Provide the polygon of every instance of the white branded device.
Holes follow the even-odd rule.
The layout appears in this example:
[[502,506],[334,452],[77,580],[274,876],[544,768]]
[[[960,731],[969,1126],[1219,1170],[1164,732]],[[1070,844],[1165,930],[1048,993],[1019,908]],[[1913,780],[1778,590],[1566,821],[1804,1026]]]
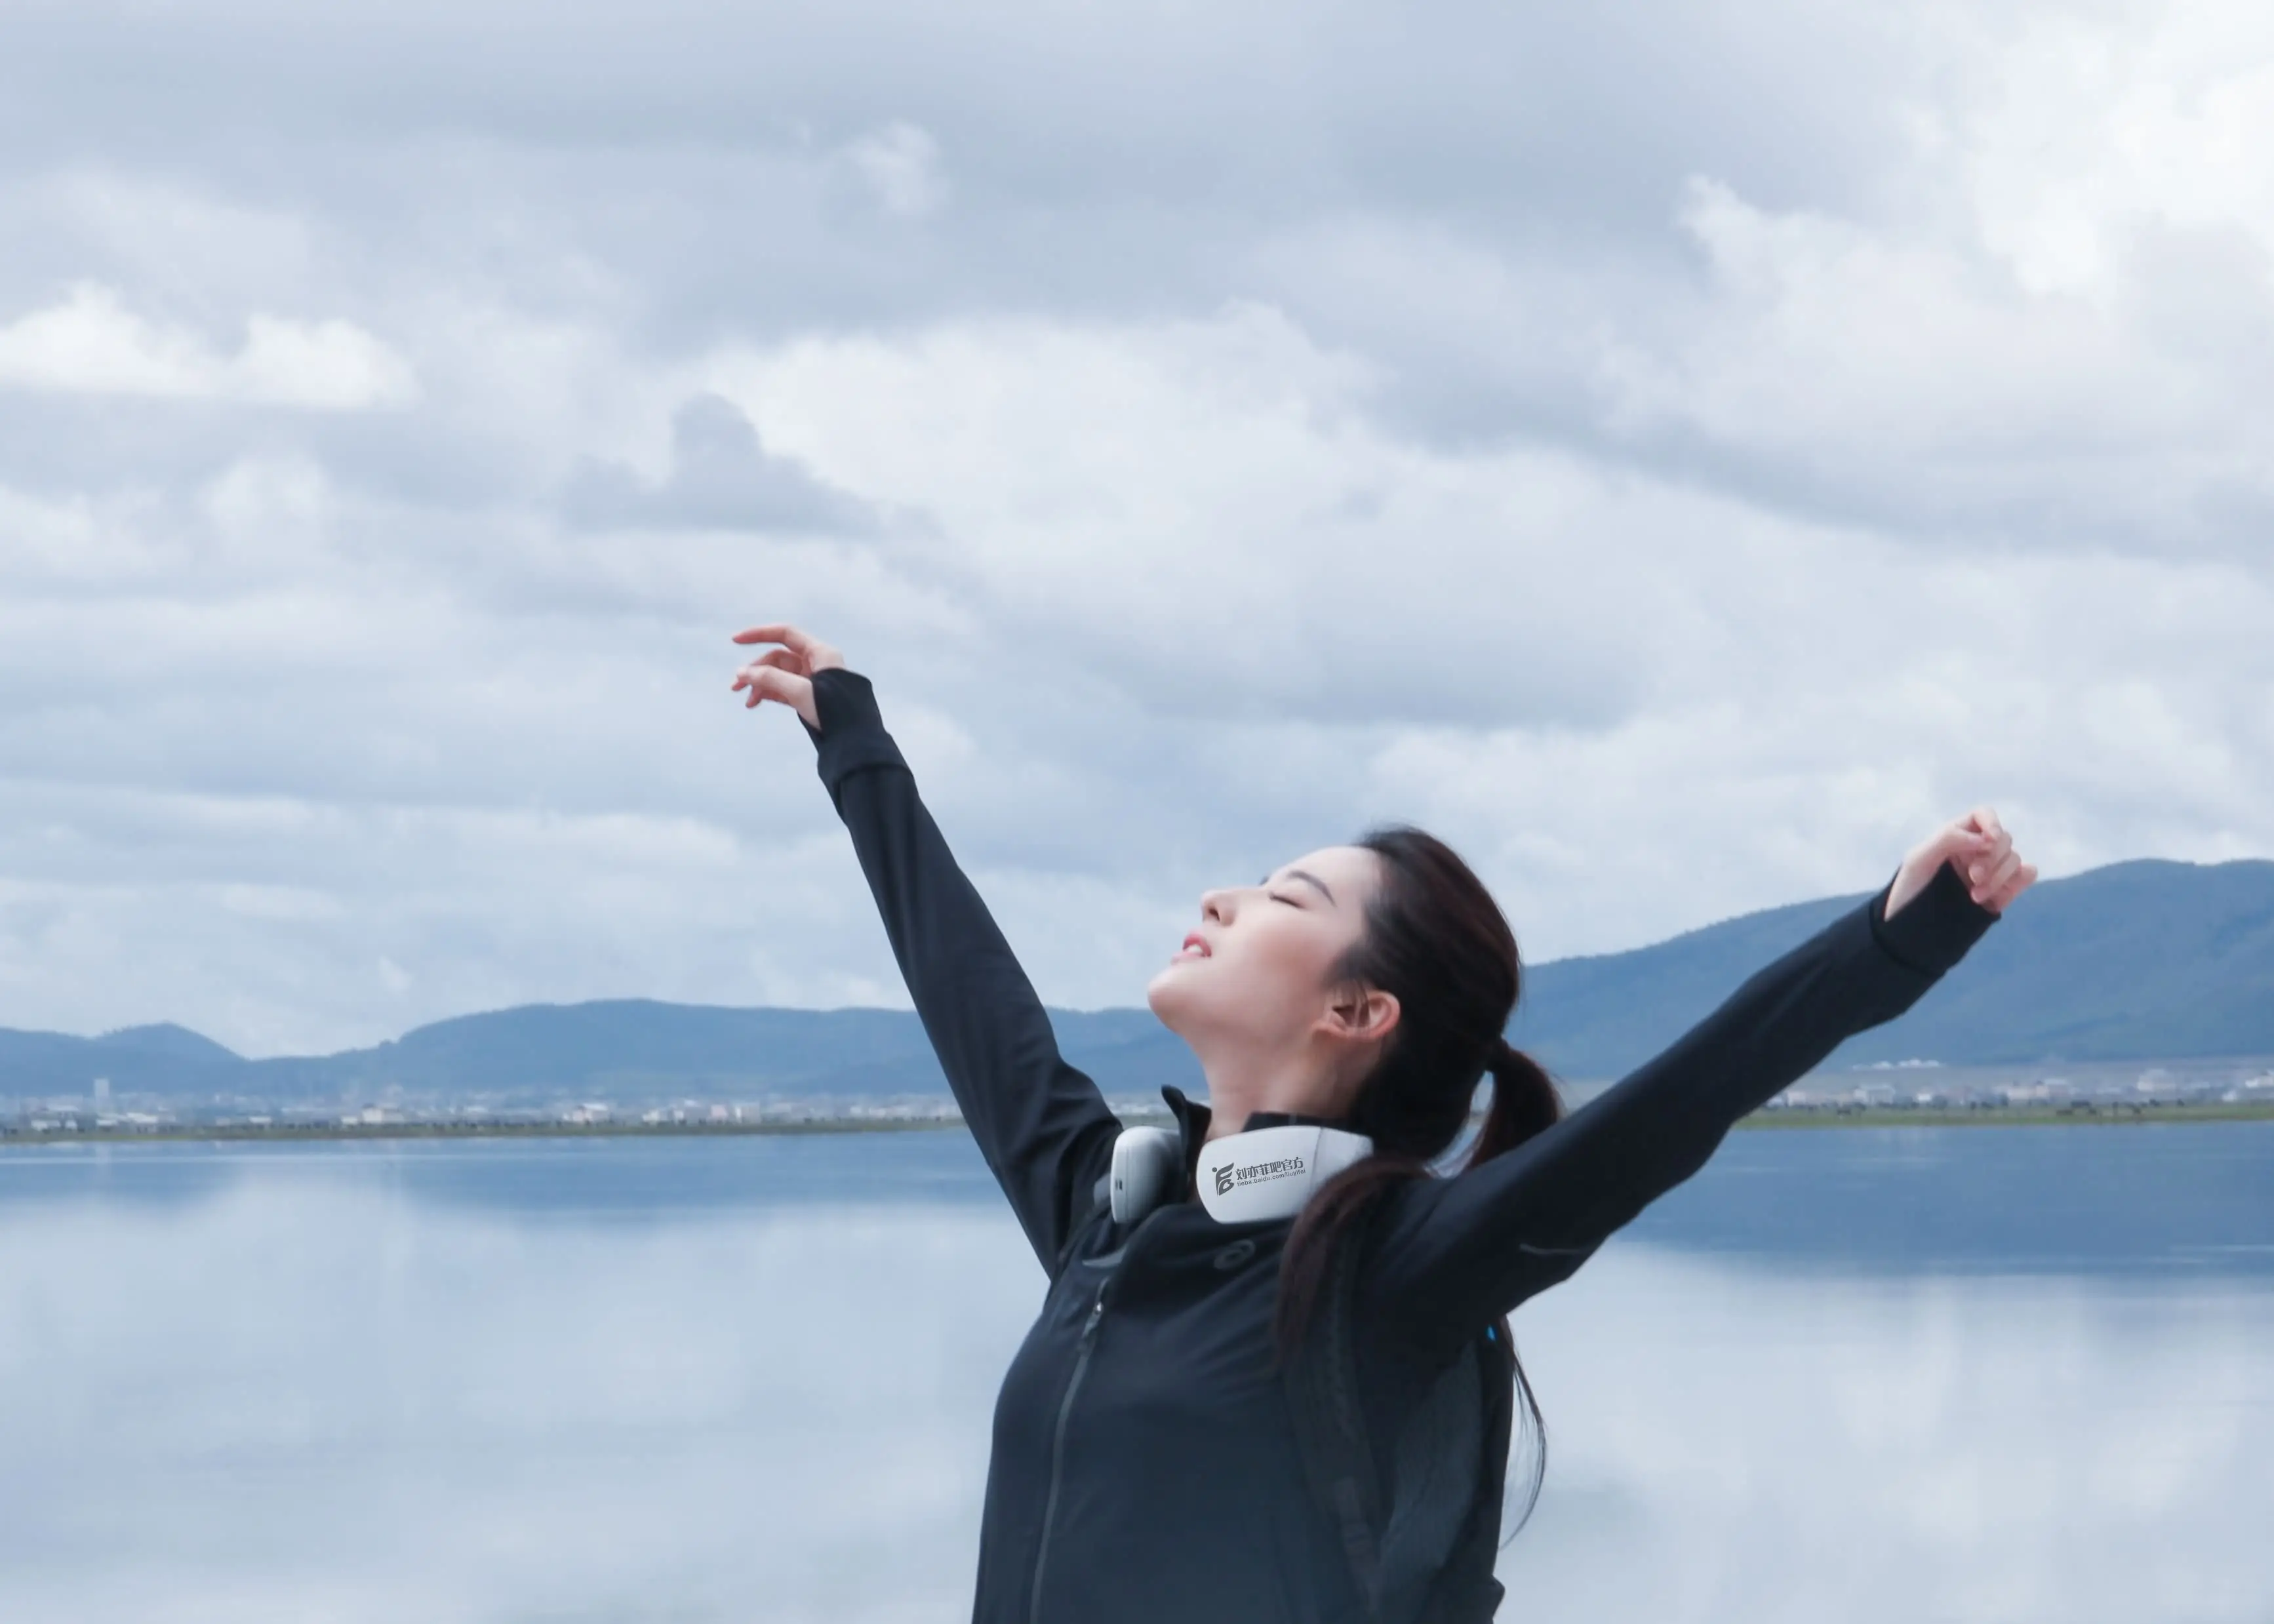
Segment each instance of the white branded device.
[[[1329,1127],[1300,1124],[1269,1127],[1220,1137],[1201,1146],[1195,1173],[1203,1207],[1217,1222],[1231,1224],[1288,1218],[1297,1214],[1318,1188],[1373,1152],[1370,1138]],[[1116,1139],[1110,1176],[1110,1206],[1115,1222],[1131,1224],[1164,1199],[1172,1199],[1181,1182],[1178,1134],[1163,1128],[1135,1128],[1124,1131]]]
[[1176,1189],[1181,1170],[1178,1162],[1179,1135],[1155,1126],[1125,1129],[1117,1138],[1113,1149],[1109,1185],[1111,1212],[1115,1223],[1132,1224]]

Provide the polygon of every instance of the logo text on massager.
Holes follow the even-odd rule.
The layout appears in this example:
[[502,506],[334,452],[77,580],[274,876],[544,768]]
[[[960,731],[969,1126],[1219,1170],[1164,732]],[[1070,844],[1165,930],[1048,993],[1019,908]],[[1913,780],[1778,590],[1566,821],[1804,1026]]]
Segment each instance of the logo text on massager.
[[1306,1162],[1299,1156],[1273,1162],[1246,1165],[1226,1164],[1215,1169],[1216,1192],[1220,1195],[1228,1193],[1236,1184],[1242,1185],[1299,1174],[1306,1170]]

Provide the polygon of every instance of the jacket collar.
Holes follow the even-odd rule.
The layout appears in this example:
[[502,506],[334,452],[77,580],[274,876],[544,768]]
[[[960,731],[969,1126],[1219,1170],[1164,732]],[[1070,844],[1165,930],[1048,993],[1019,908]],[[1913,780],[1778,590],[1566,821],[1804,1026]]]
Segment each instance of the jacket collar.
[[1181,1159],[1186,1174],[1185,1189],[1179,1192],[1179,1199],[1191,1196],[1197,1160],[1213,1117],[1210,1107],[1189,1100],[1180,1088],[1170,1084],[1162,1088],[1163,1096],[1178,1125],[1181,1140]]
[[[1183,1161],[1189,1187],[1202,1146],[1213,1120],[1211,1107],[1190,1100],[1178,1086],[1163,1086],[1162,1094],[1179,1127]],[[1277,1111],[1252,1112],[1236,1132],[1246,1132],[1279,1126],[1305,1125],[1348,1129],[1347,1120]]]

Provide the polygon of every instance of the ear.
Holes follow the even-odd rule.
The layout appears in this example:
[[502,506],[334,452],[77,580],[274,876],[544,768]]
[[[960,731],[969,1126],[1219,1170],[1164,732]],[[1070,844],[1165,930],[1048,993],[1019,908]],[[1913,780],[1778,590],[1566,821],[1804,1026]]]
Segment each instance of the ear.
[[1374,1043],[1387,1039],[1396,1028],[1401,1013],[1400,1003],[1394,995],[1352,981],[1337,988],[1322,1022],[1329,1035],[1340,1041],[1359,1043]]

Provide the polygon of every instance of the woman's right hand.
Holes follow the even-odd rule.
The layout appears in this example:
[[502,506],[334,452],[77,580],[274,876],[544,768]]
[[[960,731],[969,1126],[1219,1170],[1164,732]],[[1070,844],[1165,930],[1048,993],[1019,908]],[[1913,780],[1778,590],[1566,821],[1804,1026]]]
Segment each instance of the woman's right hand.
[[790,705],[812,729],[820,727],[810,678],[818,671],[845,666],[840,651],[787,623],[757,626],[734,635],[735,644],[776,644],[738,670],[731,687],[733,691],[748,690],[746,708],[754,708],[767,699]]

